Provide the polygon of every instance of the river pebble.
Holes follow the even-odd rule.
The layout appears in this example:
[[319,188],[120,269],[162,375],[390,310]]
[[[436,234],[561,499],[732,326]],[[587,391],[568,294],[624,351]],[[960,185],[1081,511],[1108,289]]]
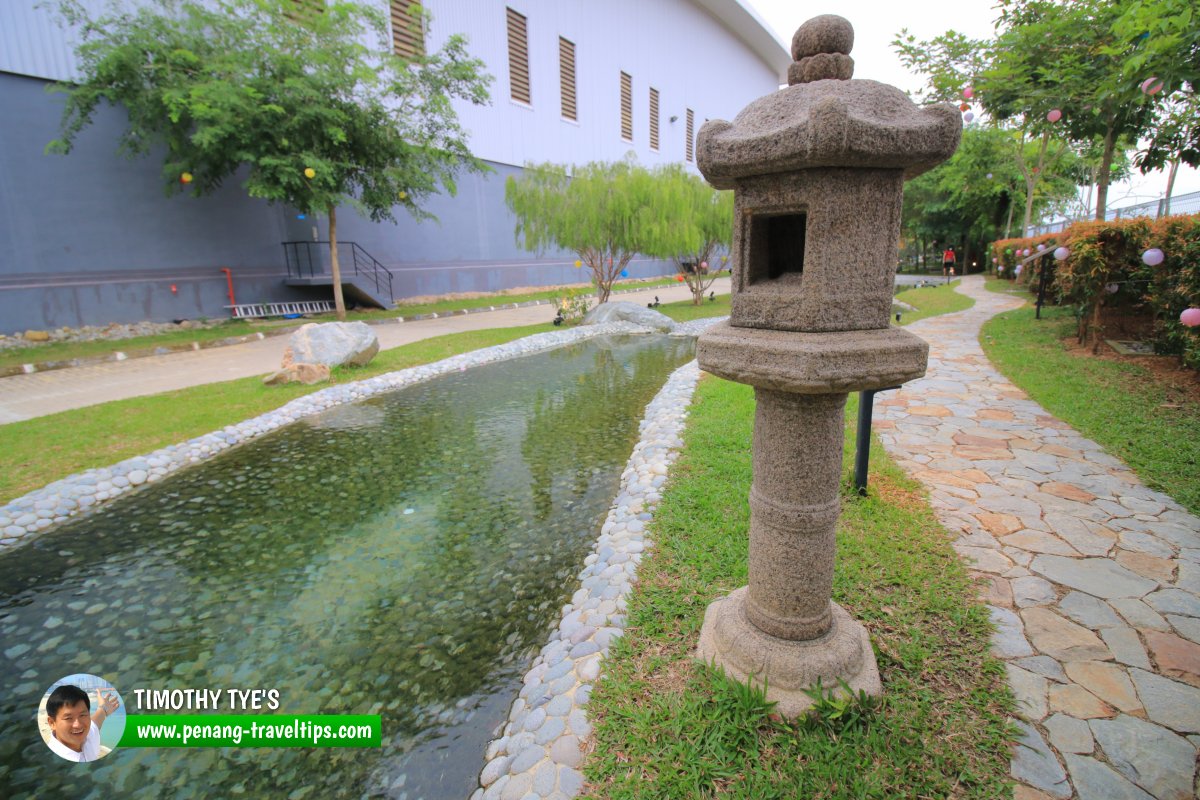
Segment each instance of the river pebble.
[[[647,408],[640,426],[641,437],[623,471],[621,486],[596,543],[578,577],[580,586],[562,612],[559,624],[525,676],[524,686],[501,733],[486,749],[490,759],[481,772],[481,796],[485,800],[502,800],[514,786],[541,800],[576,797],[583,785],[580,744],[592,731],[584,710],[610,644],[624,631],[626,599],[643,553],[653,544],[646,538],[646,525],[661,496],[657,490],[665,482],[682,442],[680,437],[700,371],[695,361],[676,370]],[[674,335],[697,335],[717,319],[706,319],[678,325]],[[497,776],[505,767],[509,782]]]
[[[333,407],[404,387],[467,368],[502,361],[606,335],[651,333],[646,329],[623,321],[538,334],[496,346],[461,354],[435,363],[390,373],[357,382],[332,386],[292,401],[275,410],[217,431],[109,466],[66,477],[0,506],[0,551],[24,545],[59,522],[93,510],[102,505],[158,481],[182,467],[201,462],[225,450],[290,423]],[[716,320],[708,319],[678,324],[672,336],[694,336]]]

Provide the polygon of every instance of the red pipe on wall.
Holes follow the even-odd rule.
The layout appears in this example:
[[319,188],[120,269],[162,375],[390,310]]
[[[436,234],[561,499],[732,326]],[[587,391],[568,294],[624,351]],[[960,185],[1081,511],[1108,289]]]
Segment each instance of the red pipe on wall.
[[219,268],[226,275],[227,281],[229,301],[231,306],[236,305],[232,277],[232,272],[230,268]]

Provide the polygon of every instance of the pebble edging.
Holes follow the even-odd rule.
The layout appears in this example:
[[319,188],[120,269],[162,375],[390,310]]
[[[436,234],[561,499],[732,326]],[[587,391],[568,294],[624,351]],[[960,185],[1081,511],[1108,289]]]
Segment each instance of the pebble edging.
[[[350,403],[457,371],[555,348],[603,335],[651,333],[648,329],[624,321],[531,335],[508,343],[453,356],[441,361],[322,389],[241,423],[105,467],[74,474],[15,499],[0,508],[0,553],[28,542],[52,526],[92,510],[143,485],[159,481],[180,468],[205,460],[220,452],[300,419],[340,404]],[[672,335],[693,335],[694,323],[679,324]],[[700,320],[707,325],[713,320]]]
[[[512,706],[501,736],[487,746],[480,784],[469,800],[569,800],[579,793],[584,785],[581,745],[592,731],[585,709],[610,644],[623,634],[627,599],[637,578],[636,571],[644,553],[653,546],[644,532],[660,499],[670,464],[677,458],[687,411],[701,372],[695,360],[677,369],[647,407],[640,427],[641,437],[623,471],[621,487],[579,579],[582,584],[562,610],[562,619],[524,678],[524,685]],[[675,334],[696,335],[715,320],[709,319],[677,326]]]

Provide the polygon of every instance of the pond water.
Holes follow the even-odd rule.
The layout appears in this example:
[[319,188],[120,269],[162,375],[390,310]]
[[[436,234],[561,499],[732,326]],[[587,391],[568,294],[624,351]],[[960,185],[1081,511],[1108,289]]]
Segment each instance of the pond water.
[[[506,716],[523,674],[557,619],[614,497],[644,409],[671,371],[693,357],[693,339],[632,336],[599,338],[546,353],[475,368],[304,419],[63,526],[0,560],[0,797],[257,798],[465,798],[474,790],[486,743]],[[95,764],[69,766],[48,751],[35,730],[35,711],[46,686],[75,671],[111,680],[135,715],[133,689],[278,688],[281,714],[381,713],[382,749],[119,749]]]

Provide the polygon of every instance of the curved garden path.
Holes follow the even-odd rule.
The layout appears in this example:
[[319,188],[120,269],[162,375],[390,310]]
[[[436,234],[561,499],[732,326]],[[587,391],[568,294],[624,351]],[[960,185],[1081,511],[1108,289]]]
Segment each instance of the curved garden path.
[[957,537],[954,546],[977,574],[996,625],[992,649],[1005,662],[1022,733],[1011,764],[1018,800],[1041,798],[1195,798],[1197,751],[1200,740],[1200,521],[1165,495],[1147,488],[1123,463],[1041,408],[991,366],[977,340],[984,321],[1019,304],[1015,298],[986,291],[981,276],[966,277],[958,290],[977,301],[971,310],[915,322],[908,329],[931,343],[928,375],[878,399],[874,426],[889,453],[928,489],[939,519]]

